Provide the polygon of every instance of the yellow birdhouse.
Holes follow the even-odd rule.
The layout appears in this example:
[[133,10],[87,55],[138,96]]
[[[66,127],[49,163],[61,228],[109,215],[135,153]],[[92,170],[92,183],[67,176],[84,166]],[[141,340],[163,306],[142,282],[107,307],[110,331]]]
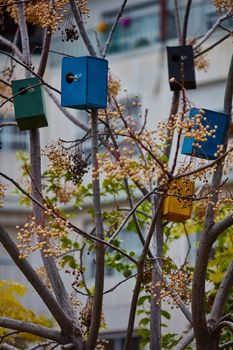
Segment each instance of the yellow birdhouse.
[[163,206],[163,217],[165,220],[177,222],[183,222],[191,217],[192,207],[192,200],[184,198],[180,198],[179,196],[184,197],[193,196],[194,192],[194,182],[190,181],[186,179],[176,180],[172,181],[167,192],[167,196],[164,201]]
[[105,33],[106,32],[108,28],[108,24],[105,22],[101,22],[97,24],[96,28],[97,32],[101,33]]

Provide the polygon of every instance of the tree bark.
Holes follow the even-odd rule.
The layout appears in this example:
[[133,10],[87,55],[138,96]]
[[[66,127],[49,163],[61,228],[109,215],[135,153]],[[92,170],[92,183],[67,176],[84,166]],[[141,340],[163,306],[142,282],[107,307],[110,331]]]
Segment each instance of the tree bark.
[[[151,333],[150,340],[150,350],[161,350],[161,301],[160,297],[161,289],[160,282],[161,284],[161,279],[157,271],[156,265],[161,263],[157,259],[154,263],[154,267],[152,275],[152,283],[153,293],[151,299],[151,318],[150,329]],[[153,253],[155,257],[162,258],[163,256],[163,233],[162,216],[161,209],[158,214],[157,223],[156,221],[155,231],[153,239]],[[156,201],[152,204],[155,208],[155,204],[158,200],[162,196],[158,195],[155,197],[153,197],[153,201]]]
[[26,259],[19,259],[19,252],[17,247],[13,240],[10,237],[4,228],[0,224],[0,241],[11,257],[15,263],[25,276],[29,282],[33,287],[42,299],[45,304],[48,308],[61,328],[65,331],[69,331],[72,324],[70,319],[65,313],[57,301],[49,291],[39,277],[35,271]]
[[[214,214],[213,205],[209,204],[208,206],[205,223],[205,229],[201,237],[196,260],[193,282],[192,295],[192,304],[193,324],[196,342],[198,350],[212,350],[216,345],[216,340],[212,337],[211,330],[208,326],[205,314],[205,285],[207,266],[208,266],[209,254],[215,240],[222,231],[216,232],[216,227],[219,224],[214,224]],[[226,86],[224,102],[224,111],[231,117],[233,88],[233,57],[232,55]],[[223,168],[224,165],[222,161],[218,165],[212,180],[212,189],[216,188],[220,185],[222,176]],[[213,195],[212,202],[217,204],[218,196],[218,192]],[[226,151],[229,137],[229,129],[224,148],[224,152]],[[224,225],[222,225],[223,229]]]
[[[97,340],[101,321],[103,299],[104,283],[105,251],[104,245],[100,242],[96,242],[96,264],[95,287],[91,323],[87,345],[87,350],[94,350],[96,345]],[[93,170],[92,176],[93,196],[94,212],[96,231],[96,236],[102,240],[104,240],[104,231],[102,215],[101,209],[100,194],[99,171],[97,156],[98,150],[98,111],[93,110],[91,117],[92,143],[92,164]]]
[[59,343],[60,344],[66,344],[67,342],[62,336],[60,331],[55,330],[35,324],[8,318],[2,317],[0,317],[0,326],[6,328],[17,330],[21,332],[25,332],[39,336],[48,339],[53,340]]

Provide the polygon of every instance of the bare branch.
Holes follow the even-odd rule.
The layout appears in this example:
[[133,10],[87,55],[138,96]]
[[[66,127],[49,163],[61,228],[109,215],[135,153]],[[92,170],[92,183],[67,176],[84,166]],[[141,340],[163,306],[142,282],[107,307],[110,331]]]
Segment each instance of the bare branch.
[[24,321],[20,321],[13,319],[2,317],[0,317],[0,326],[4,328],[14,329],[19,331],[21,332],[25,332],[39,336],[45,338],[55,341],[61,344],[65,344],[66,342],[62,335],[60,331],[51,329],[46,327],[42,327],[42,326],[36,324],[30,323]]
[[130,347],[134,326],[136,310],[137,308],[137,304],[141,286],[143,275],[143,268],[146,257],[147,256],[149,247],[154,231],[158,216],[158,214],[160,211],[162,203],[162,197],[160,196],[159,200],[158,200],[156,208],[147,236],[142,252],[140,258],[137,269],[137,276],[132,298],[131,303],[126,336],[123,350],[128,350]]
[[20,0],[22,1],[19,0],[17,1],[10,1],[4,4],[2,4],[1,3],[0,8],[2,7],[6,7],[11,5],[23,3],[24,4],[29,2],[29,0]]
[[129,219],[132,215],[142,203],[154,193],[154,190],[152,190],[152,191],[148,193],[138,201],[136,205],[131,209],[122,223],[119,227],[111,237],[108,242],[110,242],[109,243],[113,241],[121,231],[126,224]]
[[219,345],[219,349],[224,349],[232,346],[233,345],[233,341],[230,341]]
[[[111,247],[112,249],[117,251],[135,264],[137,265],[137,260],[136,260],[131,256],[121,249],[115,246],[107,241],[101,239],[93,235],[87,233],[83,231],[76,226],[69,222],[68,227],[74,230],[74,232],[78,233],[79,234],[85,238],[90,240],[91,241],[96,241],[100,242],[104,245]],[[27,192],[14,180],[5,174],[0,172],[0,176],[4,177],[5,178],[9,181],[13,183],[18,189],[35,203],[43,209],[44,211],[48,211],[48,208],[44,206],[44,205],[31,195]],[[64,221],[66,223],[66,219],[59,215],[55,212],[50,212],[50,215],[54,217],[58,217]]]
[[64,326],[67,330],[70,330],[71,324],[71,319],[65,314],[60,305],[55,299],[41,280],[35,271],[26,259],[19,259],[19,252],[17,247],[13,240],[10,237],[5,229],[0,225],[0,241],[4,247],[15,263],[25,276],[30,283],[34,288],[42,299],[62,329],[64,330]]
[[48,94],[55,104],[64,115],[66,117],[77,126],[81,128],[81,129],[85,131],[89,131],[90,129],[89,127],[81,122],[70,113],[67,109],[60,106],[60,102],[59,101],[50,90],[49,88],[45,87],[45,90]]
[[[224,224],[217,226],[214,225],[214,210],[213,205],[217,203],[218,197],[218,192],[215,192],[212,198],[212,202],[208,205],[205,223],[205,229],[201,237],[198,250],[193,280],[192,297],[192,306],[193,324],[195,336],[197,343],[197,347],[204,346],[210,342],[211,336],[210,331],[208,327],[205,312],[205,280],[210,251],[215,240],[220,233],[221,235],[220,227],[223,231],[225,228]],[[233,83],[233,56],[232,56],[226,85],[224,103],[224,112],[230,116],[232,107]],[[223,171],[223,164],[221,161],[218,165],[212,179],[212,188],[216,188],[220,185]],[[228,134],[224,146],[223,152],[226,152],[227,144],[230,130],[228,130]],[[217,233],[216,227],[220,229]],[[216,231],[212,231],[213,228]],[[228,221],[227,219],[224,223]]]
[[213,25],[202,38],[198,43],[193,46],[195,51],[197,49],[213,34],[213,33],[218,27],[220,23],[231,16],[231,10],[228,11],[228,12],[223,15],[219,17]]
[[[223,154],[213,161],[207,164],[206,165],[192,171],[190,171],[186,173],[180,174],[175,176],[174,179],[179,179],[181,178],[190,176],[195,174],[201,171],[205,170],[209,168],[211,168],[216,164],[220,163],[227,155],[233,151],[233,147],[227,151],[223,153]],[[219,186],[219,184],[215,186]]]
[[15,55],[20,59],[22,59],[22,53],[18,48],[17,46],[7,39],[5,38],[1,35],[0,36],[0,42],[10,48]]
[[44,348],[50,345],[55,343],[56,344],[58,343],[54,341],[45,341],[47,342],[40,343],[33,346],[28,349],[29,350],[35,350],[41,347],[45,347]]
[[1,127],[12,126],[17,126],[17,122],[1,122],[0,125],[0,129]]
[[197,58],[202,55],[209,51],[218,45],[222,42],[229,38],[230,36],[231,38],[231,34],[228,34],[226,35],[220,39],[216,41],[216,42],[200,52],[194,55],[194,58]]
[[44,76],[45,71],[47,63],[49,53],[49,49],[52,35],[52,32],[50,28],[46,28],[45,31],[44,41],[42,53],[39,66],[37,73],[39,75],[42,77]]
[[[62,93],[60,91],[49,84],[41,77],[31,68],[27,65],[17,59],[12,55],[0,49],[0,53],[9,57],[17,63],[28,70],[31,74],[37,77],[42,81],[43,85],[47,86],[47,87],[56,92],[60,94]],[[22,60],[22,55],[21,58]]]
[[179,343],[179,345],[178,343],[174,349],[175,350],[185,350],[186,348],[194,338],[194,332],[192,328]]
[[220,317],[221,317],[223,311],[223,307],[226,300],[230,292],[233,285],[233,261],[232,261],[227,270],[223,279],[222,280],[216,295],[214,301],[211,312],[210,317],[211,320],[214,320],[214,322],[218,322]]
[[4,340],[4,339],[8,337],[19,333],[19,331],[13,331],[2,335],[1,337],[0,335],[0,344],[2,344]]
[[188,23],[190,11],[192,3],[192,0],[188,0],[187,2],[184,18],[183,26],[182,41],[182,45],[185,45],[186,43],[187,31],[188,27]]
[[[104,281],[105,255],[105,251],[104,246],[100,242],[96,242],[96,264],[95,285],[95,289],[93,303],[92,315],[90,329],[88,338],[87,343],[87,350],[94,350],[96,346],[101,320],[103,299]],[[102,212],[101,208],[100,193],[99,170],[97,155],[98,151],[98,111],[99,110],[95,111],[93,109],[91,119],[92,145],[92,179],[93,193],[94,215],[96,229],[95,231],[96,235],[99,239],[104,240],[104,232]]]
[[90,55],[96,57],[97,55],[97,54],[94,47],[91,42],[89,37],[86,31],[82,17],[78,8],[76,5],[76,4],[75,0],[69,0],[69,3],[74,16],[76,22],[79,29],[80,34],[83,40]]
[[229,321],[223,321],[219,323],[218,323],[214,330],[214,333],[218,333],[219,331],[225,327],[227,327],[233,334],[233,323]]
[[1,344],[0,345],[0,350],[18,350],[20,349],[12,345],[5,343]]
[[119,20],[121,17],[123,13],[125,7],[127,3],[127,0],[124,0],[119,10],[113,25],[110,32],[104,48],[102,53],[102,57],[105,58],[109,49],[112,39],[114,33],[118,24]]
[[178,0],[174,0],[175,14],[176,28],[177,34],[179,41],[180,45],[182,41],[182,33],[180,21],[180,16],[179,11]]

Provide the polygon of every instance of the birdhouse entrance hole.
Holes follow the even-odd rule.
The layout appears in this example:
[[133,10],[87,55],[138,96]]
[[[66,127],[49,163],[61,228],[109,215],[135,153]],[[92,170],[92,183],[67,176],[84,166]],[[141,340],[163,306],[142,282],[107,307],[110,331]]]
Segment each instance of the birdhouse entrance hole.
[[23,95],[27,93],[27,91],[25,87],[20,87],[22,88],[19,88],[20,95]]
[[67,73],[66,78],[67,83],[71,84],[74,80],[74,76],[73,73]]

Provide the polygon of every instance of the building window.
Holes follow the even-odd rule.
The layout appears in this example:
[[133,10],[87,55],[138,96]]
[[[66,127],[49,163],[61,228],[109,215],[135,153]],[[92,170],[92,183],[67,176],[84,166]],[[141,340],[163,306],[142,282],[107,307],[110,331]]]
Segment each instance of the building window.
[[[111,335],[105,334],[107,335],[100,334],[100,339],[102,339],[104,340],[103,344],[105,345],[104,349],[107,350],[122,350],[124,345],[125,337],[122,335]],[[140,348],[140,338],[136,336],[132,336],[132,341],[129,349],[132,350],[139,350]]]
[[[27,131],[20,131],[18,127],[16,126],[8,126],[0,128],[0,141],[1,149],[5,151],[18,151],[16,150],[27,151],[29,148],[29,139]],[[0,116],[0,122],[15,122],[15,120],[13,117],[9,117],[6,119]]]
[[[127,7],[124,12],[124,16],[120,20],[118,25],[114,33],[112,41],[110,46],[109,53],[113,53],[130,50],[130,49],[144,47],[154,44],[160,41],[160,5],[155,1],[150,1],[148,2],[142,3]],[[106,40],[116,17],[117,11],[102,13],[102,19],[107,25],[107,29],[104,33],[100,33],[101,40],[104,44]],[[167,32],[167,38],[174,38],[176,34],[175,25],[175,19],[173,13],[168,8],[166,12]]]

